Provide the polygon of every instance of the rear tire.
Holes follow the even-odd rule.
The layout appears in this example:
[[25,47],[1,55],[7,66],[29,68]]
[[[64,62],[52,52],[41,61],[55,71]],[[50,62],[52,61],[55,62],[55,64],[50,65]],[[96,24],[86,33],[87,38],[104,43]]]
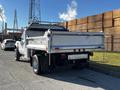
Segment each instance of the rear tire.
[[41,69],[39,59],[38,55],[33,55],[32,58],[32,63],[33,71],[34,73],[39,75],[41,73]]
[[20,54],[18,49],[16,47],[16,61],[20,61]]
[[47,67],[49,67],[48,63],[48,59],[47,56],[42,55],[38,55],[36,54],[32,56],[32,62],[33,72],[38,75],[48,72],[49,68]]
[[32,56],[30,56],[30,65],[32,68]]

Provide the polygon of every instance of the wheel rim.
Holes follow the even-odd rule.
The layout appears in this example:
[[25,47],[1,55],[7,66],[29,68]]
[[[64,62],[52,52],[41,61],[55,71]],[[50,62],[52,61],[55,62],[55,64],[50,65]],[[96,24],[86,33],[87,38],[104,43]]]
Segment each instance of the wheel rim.
[[37,55],[34,55],[33,58],[33,70],[36,74],[38,72],[39,64],[38,63],[38,59]]

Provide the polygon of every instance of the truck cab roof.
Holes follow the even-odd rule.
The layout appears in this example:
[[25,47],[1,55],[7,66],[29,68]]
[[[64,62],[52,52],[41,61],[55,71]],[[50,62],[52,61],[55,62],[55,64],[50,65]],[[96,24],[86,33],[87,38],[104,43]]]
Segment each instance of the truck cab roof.
[[49,29],[53,31],[69,31],[67,29],[62,26],[60,26],[56,24],[43,24],[39,23],[41,24],[37,23],[34,23],[30,24],[27,28],[27,30],[31,30],[40,31],[45,31]]

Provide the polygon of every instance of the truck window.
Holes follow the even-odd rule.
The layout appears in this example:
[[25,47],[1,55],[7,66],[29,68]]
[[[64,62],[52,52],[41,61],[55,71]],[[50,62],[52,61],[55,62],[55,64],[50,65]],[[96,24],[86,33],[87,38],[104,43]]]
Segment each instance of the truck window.
[[15,43],[15,41],[11,40],[9,40],[5,43]]
[[45,32],[43,31],[30,30],[29,29],[26,33],[27,36],[29,37],[42,36],[43,36]]
[[31,25],[27,28],[26,35],[29,37],[33,36],[31,37],[38,36],[43,36],[45,32],[46,31],[50,29],[52,31],[69,31],[67,29],[61,26],[56,25],[44,24],[33,24]]

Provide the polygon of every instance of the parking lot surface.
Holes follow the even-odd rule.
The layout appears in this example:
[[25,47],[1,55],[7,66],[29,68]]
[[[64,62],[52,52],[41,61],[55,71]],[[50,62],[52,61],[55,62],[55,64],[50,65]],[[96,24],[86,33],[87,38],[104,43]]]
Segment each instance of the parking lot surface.
[[15,52],[13,51],[6,51],[0,50],[0,90],[120,90],[120,79],[97,72],[90,70],[86,69],[80,70],[76,70],[68,69],[56,72],[50,74],[42,75],[35,75],[33,72],[31,67],[30,66],[29,62],[24,61],[18,62],[16,62],[14,58],[15,58]]

